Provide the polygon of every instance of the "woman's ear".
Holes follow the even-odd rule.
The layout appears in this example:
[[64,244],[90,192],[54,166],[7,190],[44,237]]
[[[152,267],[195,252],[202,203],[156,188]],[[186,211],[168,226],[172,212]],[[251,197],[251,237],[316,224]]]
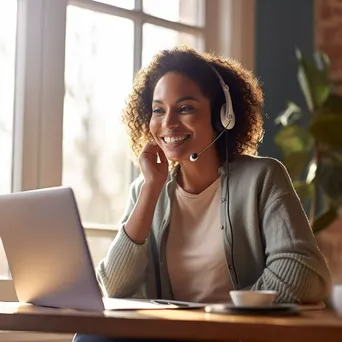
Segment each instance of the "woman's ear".
[[217,135],[222,132],[222,131],[224,128],[221,122],[220,115],[220,111],[212,108],[212,118],[211,116],[212,125],[213,129],[216,134]]
[[212,123],[214,134],[215,132],[215,136],[216,136],[220,133],[221,133],[224,127],[223,127],[219,117],[215,118],[214,118]]

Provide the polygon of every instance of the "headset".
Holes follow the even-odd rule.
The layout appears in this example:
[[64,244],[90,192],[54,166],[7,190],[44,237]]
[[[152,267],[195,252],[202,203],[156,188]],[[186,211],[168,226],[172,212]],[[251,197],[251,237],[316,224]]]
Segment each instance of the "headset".
[[[223,127],[223,129],[213,141],[205,148],[199,152],[191,154],[190,161],[195,162],[201,154],[214,144],[226,131],[234,128],[235,124],[235,114],[233,109],[231,97],[229,87],[225,82],[219,72],[213,67],[209,65],[216,75],[220,82],[225,98],[225,102],[222,106],[220,110],[220,121]],[[225,195],[226,198],[228,211],[227,210],[228,218],[228,222],[231,234],[231,251],[233,268],[238,287],[239,285],[239,281],[235,267],[234,259],[233,240],[233,230],[230,216],[229,205],[230,200],[229,191],[229,182],[230,174],[229,163],[228,165],[227,186],[227,191]],[[228,146],[227,135],[226,138],[226,162],[228,163]]]
[[191,154],[190,161],[195,162],[201,154],[207,150],[210,147],[224,134],[226,130],[231,130],[235,125],[235,114],[233,109],[232,102],[230,94],[229,87],[225,82],[219,73],[214,67],[210,66],[217,76],[220,82],[220,84],[224,93],[225,98],[225,102],[222,106],[220,110],[220,122],[224,128],[212,142],[205,148],[199,152]]

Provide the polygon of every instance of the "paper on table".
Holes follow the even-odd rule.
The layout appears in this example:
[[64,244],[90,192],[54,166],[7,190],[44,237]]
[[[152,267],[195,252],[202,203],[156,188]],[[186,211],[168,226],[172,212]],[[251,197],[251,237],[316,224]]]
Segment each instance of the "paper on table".
[[139,300],[133,299],[103,298],[104,305],[106,310],[133,310],[156,309],[175,309],[179,307],[179,306],[172,304],[161,304],[155,303],[151,300]]

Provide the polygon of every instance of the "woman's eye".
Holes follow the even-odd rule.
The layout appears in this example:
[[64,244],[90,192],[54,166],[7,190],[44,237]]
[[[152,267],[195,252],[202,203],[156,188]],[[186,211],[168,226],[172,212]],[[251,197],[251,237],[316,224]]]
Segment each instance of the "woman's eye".
[[159,108],[154,108],[152,111],[153,114],[160,114],[164,113],[163,109]]
[[183,106],[179,109],[181,109],[181,112],[188,112],[193,110],[194,108],[191,106]]

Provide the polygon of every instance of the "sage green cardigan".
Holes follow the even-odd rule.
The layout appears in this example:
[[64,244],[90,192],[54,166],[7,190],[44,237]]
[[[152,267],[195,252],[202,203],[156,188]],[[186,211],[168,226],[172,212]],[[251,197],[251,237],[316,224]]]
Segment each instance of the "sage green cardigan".
[[[324,258],[318,248],[304,211],[286,170],[280,162],[271,158],[239,156],[219,170],[221,177],[221,227],[225,250],[228,271],[235,289],[274,290],[279,292],[276,302],[316,303],[327,298],[331,288],[331,276]],[[173,299],[166,259],[166,246],[171,215],[172,199],[176,184],[177,167],[169,176],[157,203],[149,236],[144,244],[139,245],[130,240],[124,229],[125,225],[138,199],[143,180],[141,176],[131,185],[129,201],[117,235],[112,243],[106,256],[97,267],[97,277],[104,293],[111,297],[129,297]]]

